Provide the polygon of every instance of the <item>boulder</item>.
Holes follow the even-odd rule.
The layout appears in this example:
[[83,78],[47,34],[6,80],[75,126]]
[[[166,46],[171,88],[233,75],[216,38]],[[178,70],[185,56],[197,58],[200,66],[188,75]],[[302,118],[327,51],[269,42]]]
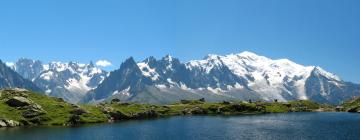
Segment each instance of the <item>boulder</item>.
[[120,101],[120,99],[114,98],[116,99],[112,99],[111,102],[112,103],[119,103]]
[[46,112],[40,105],[36,104],[31,104],[33,105],[30,105],[22,108],[26,110],[22,113],[22,115],[25,119],[26,118],[34,118],[34,117],[46,114]]
[[144,112],[138,113],[133,117],[140,119],[142,119],[155,118],[159,116],[157,112],[153,110],[149,110]]
[[75,108],[79,108],[81,107],[75,104],[71,104],[71,107]]
[[182,114],[185,115],[191,115],[193,113],[190,111],[193,111],[187,108],[186,107],[183,111],[182,109]]
[[42,124],[42,122],[48,121],[52,119],[49,118],[44,116],[37,116],[35,117],[30,119],[29,121],[34,124]]
[[115,120],[126,120],[131,119],[131,117],[119,111],[114,111],[116,112],[110,112],[109,115]]
[[16,121],[11,120],[7,120],[7,123],[8,127],[15,127],[20,125],[20,123]]
[[100,109],[102,110],[101,111],[105,114],[110,114],[111,111],[112,113],[113,109],[110,107],[104,107]]
[[87,111],[81,108],[75,108],[71,113],[75,115],[80,115],[89,113]]
[[180,100],[180,103],[184,104],[188,104],[192,102],[191,100]]
[[199,107],[196,107],[192,109],[191,114],[197,115],[206,114],[207,114],[207,111]]
[[13,97],[7,101],[6,100],[6,104],[7,104],[12,107],[22,107],[30,105],[33,103],[32,101],[28,99],[23,97],[16,96],[14,97]]
[[72,125],[76,125],[81,124],[81,119],[79,115],[74,115],[72,116],[71,116],[69,121],[68,122]]
[[56,98],[56,101],[61,102],[65,102],[63,98]]
[[232,103],[228,101],[223,101],[222,104],[226,105],[230,105]]
[[0,121],[0,127],[7,127],[7,125],[5,121],[1,120]]
[[0,127],[13,127],[20,126],[20,123],[16,121],[3,119],[0,119]]

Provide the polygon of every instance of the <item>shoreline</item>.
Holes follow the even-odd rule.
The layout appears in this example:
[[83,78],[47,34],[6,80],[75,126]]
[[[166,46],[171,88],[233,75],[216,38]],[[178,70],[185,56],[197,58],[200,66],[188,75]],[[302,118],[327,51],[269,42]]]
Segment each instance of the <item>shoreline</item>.
[[2,96],[0,96],[0,129],[1,127],[52,126],[75,126],[89,124],[111,123],[121,121],[136,120],[157,119],[169,117],[198,115],[205,116],[230,116],[251,115],[255,115],[275,113],[304,112],[329,111],[330,110],[334,111],[333,106],[323,105],[306,100],[292,101],[284,103],[278,102],[250,102],[252,103],[241,101],[233,102],[225,101],[218,103],[214,103],[206,102],[205,99],[193,100],[183,100],[179,102],[168,105],[155,105],[147,104],[123,103],[118,100],[114,100],[110,102],[94,105],[84,104],[80,105],[67,103],[62,99],[39,94],[28,91],[6,90],[1,90]]

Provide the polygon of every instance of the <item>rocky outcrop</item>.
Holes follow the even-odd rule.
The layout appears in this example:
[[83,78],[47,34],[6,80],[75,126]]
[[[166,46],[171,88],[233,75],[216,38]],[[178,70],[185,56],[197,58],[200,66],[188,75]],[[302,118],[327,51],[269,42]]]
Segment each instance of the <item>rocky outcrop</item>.
[[20,126],[20,123],[16,121],[4,119],[0,119],[0,127],[13,127]]
[[140,119],[144,119],[157,118],[159,116],[157,112],[154,110],[147,110],[149,111],[142,112],[135,114],[132,118]]
[[34,118],[34,117],[46,114],[46,112],[40,105],[36,104],[32,104],[32,105],[27,106],[22,109],[26,109],[25,110],[22,115],[25,118]]
[[81,115],[86,114],[89,112],[81,108],[76,108],[70,113],[76,115]]
[[83,124],[83,122],[81,120],[81,115],[90,113],[87,110],[83,109],[78,105],[75,104],[71,104],[72,109],[73,108],[71,112],[70,110],[71,116],[68,122],[71,125],[76,125]]
[[31,105],[33,102],[30,100],[24,97],[16,96],[14,97],[13,97],[6,101],[6,105],[7,104],[12,107],[22,107]]

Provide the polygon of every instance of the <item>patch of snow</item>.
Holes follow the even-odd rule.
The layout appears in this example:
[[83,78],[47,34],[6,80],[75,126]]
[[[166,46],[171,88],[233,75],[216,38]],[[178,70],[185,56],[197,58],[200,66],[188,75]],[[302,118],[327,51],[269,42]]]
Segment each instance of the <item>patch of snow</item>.
[[48,71],[48,72],[41,74],[40,78],[48,81],[52,79],[50,78],[52,78],[54,73],[52,71]]
[[53,90],[47,89],[45,92],[46,95],[49,95],[52,91]]
[[158,80],[160,76],[156,71],[155,69],[151,69],[147,63],[143,62],[139,63],[137,63],[137,64],[139,68],[142,72],[142,73],[145,77],[149,77],[154,81]]
[[159,89],[166,89],[168,87],[166,85],[162,84],[158,85],[155,85],[155,87],[157,87]]
[[92,89],[91,87],[87,86],[87,84],[91,78],[82,74],[80,74],[80,79],[78,80],[74,78],[71,78],[67,80],[68,85],[65,85],[65,88],[72,92],[76,92],[84,94],[85,93]]
[[187,87],[184,83],[180,82],[180,88],[183,90],[192,90],[192,89]]
[[112,95],[117,95],[118,94],[123,95],[130,96],[129,90],[130,92],[130,87],[129,87],[121,91],[119,91],[117,90],[112,93]]
[[12,67],[16,64],[13,62],[5,62],[5,63],[8,67]]
[[315,67],[316,71],[317,72],[321,75],[322,75],[330,79],[336,80],[337,81],[341,81],[341,79],[336,75],[331,73],[324,70],[320,67]]

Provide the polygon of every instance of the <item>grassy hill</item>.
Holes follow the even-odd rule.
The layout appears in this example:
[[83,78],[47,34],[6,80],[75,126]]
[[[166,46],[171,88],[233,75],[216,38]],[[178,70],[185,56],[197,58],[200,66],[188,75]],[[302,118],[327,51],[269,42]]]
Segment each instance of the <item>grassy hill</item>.
[[66,126],[90,123],[100,123],[111,122],[119,120],[146,119],[182,115],[230,115],[253,114],[275,113],[294,112],[314,111],[322,107],[321,105],[308,101],[294,101],[287,103],[278,103],[256,102],[252,103],[242,102],[232,102],[210,103],[204,101],[206,100],[182,100],[181,102],[167,105],[136,104],[134,103],[122,103],[118,100],[114,100],[110,102],[93,105],[86,104],[80,105],[71,104],[66,102],[60,98],[50,97],[25,90],[19,89],[8,89],[6,90],[0,90],[0,127],[26,126],[37,125],[61,125]]
[[354,98],[348,101],[343,104],[342,105],[344,111],[351,112],[355,112],[360,113],[360,97],[356,97],[358,98]]

